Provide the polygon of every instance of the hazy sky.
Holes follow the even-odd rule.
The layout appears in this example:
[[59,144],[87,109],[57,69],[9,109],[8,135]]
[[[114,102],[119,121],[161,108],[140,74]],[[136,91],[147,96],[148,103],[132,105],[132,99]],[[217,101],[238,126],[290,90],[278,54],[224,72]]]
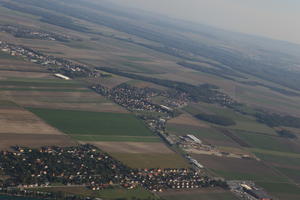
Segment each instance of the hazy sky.
[[131,7],[135,7],[154,12],[162,13],[171,17],[186,19],[204,24],[211,25],[229,30],[270,37],[272,38],[289,41],[300,44],[300,0],[112,0],[110,1],[121,3]]

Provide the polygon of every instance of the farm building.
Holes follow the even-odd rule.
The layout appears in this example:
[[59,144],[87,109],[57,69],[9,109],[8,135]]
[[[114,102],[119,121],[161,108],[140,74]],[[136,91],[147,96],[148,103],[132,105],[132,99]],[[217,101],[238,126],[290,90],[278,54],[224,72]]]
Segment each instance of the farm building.
[[202,144],[202,141],[200,140],[196,137],[194,135],[188,134],[187,137],[196,143],[201,144]]
[[61,74],[53,74],[57,77],[65,80],[70,80],[70,78]]
[[257,199],[260,200],[272,200],[272,198],[262,190],[260,189],[256,189],[244,184],[241,184],[241,186],[245,192]]
[[189,158],[189,160],[190,160],[192,164],[194,164],[197,168],[202,169],[205,167],[202,165],[196,160],[192,158]]

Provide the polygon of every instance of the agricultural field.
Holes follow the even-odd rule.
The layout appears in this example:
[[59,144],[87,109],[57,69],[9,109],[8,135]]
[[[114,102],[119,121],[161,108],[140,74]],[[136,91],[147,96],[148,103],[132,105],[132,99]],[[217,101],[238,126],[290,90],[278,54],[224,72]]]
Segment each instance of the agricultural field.
[[8,149],[12,146],[19,145],[21,146],[36,147],[56,145],[67,146],[76,145],[77,143],[73,141],[70,137],[64,134],[58,130],[52,127],[30,112],[20,107],[14,103],[10,101],[0,101],[0,150]]
[[282,168],[284,167],[276,167],[276,169],[286,176],[290,178],[292,180],[298,183],[300,183],[300,168],[296,166],[294,167],[296,168],[291,167],[287,168],[287,167]]
[[170,154],[175,153],[172,151],[166,146],[162,143],[153,143],[131,142],[93,142],[94,145],[107,152],[114,153],[118,153],[137,154],[141,153],[142,154],[148,154],[146,153],[155,154]]
[[51,125],[55,127],[65,133],[72,135],[96,135],[119,136],[151,136],[154,134],[149,130],[147,129],[143,122],[137,119],[133,114],[119,113],[92,112],[86,111],[64,110],[45,109],[37,108],[27,108],[32,112],[44,120]]
[[[238,113],[230,109],[215,105],[204,103],[199,103],[195,104],[191,104],[184,108],[184,110],[193,115],[202,114],[200,113],[208,114],[212,114],[228,118],[234,120],[236,124],[232,126],[227,127],[233,130],[243,130],[248,131],[250,130],[255,132],[266,133],[272,135],[276,135],[275,130],[269,127],[264,124],[257,122],[255,118]],[[210,124],[211,123],[205,122],[202,123]]]
[[160,142],[100,142],[91,142],[91,143],[110,154],[114,157],[122,162],[126,165],[133,168],[183,168],[189,166],[186,160],[185,160],[179,155],[167,147],[164,143]]
[[175,153],[163,154],[165,153],[139,153],[137,154],[117,152],[115,153],[110,153],[113,157],[119,160],[126,165],[133,168],[189,168],[190,166],[186,160],[182,157],[179,155]]
[[188,134],[192,134],[198,137],[204,142],[208,144],[211,144],[215,146],[221,146],[234,147],[239,148],[240,146],[234,141],[230,138],[225,135],[221,131],[214,127],[209,127],[205,128],[197,126],[185,125],[174,124],[168,123],[167,126],[167,131],[170,133],[181,136],[184,135]]
[[28,134],[26,133],[35,134],[46,134],[59,135],[62,133],[61,132],[54,128],[50,126],[28,111],[18,107],[14,108],[1,108],[0,111],[1,118],[0,121],[0,132],[1,134],[5,133],[9,133]]
[[273,151],[257,149],[251,149],[254,154],[258,157],[263,160],[267,163],[272,166],[284,175],[288,177],[292,180],[298,183],[300,182],[300,154],[281,152],[277,151]]
[[266,191],[275,197],[279,198],[279,199],[298,200],[300,197],[300,187],[296,186],[292,184],[286,183],[281,183],[263,182],[257,182],[258,185],[266,189]]
[[42,200],[40,199],[34,198],[22,197],[10,196],[4,195],[0,195],[0,200]]
[[[52,74],[44,72],[25,72],[16,70],[14,71],[4,71],[0,75],[0,97],[3,99],[9,99],[24,107],[48,108],[59,109],[84,110],[89,111],[126,113],[127,111],[107,100],[103,97],[86,88],[84,84],[73,80],[63,80],[55,78]],[[15,65],[21,67],[20,63]]]
[[159,194],[163,199],[170,200],[216,200],[237,200],[239,199],[229,192],[221,189],[197,189],[199,190],[194,190],[185,192],[177,191],[172,191],[166,192]]
[[250,159],[244,159],[230,158],[213,156],[203,155],[194,155],[195,158],[202,164],[207,167],[207,169],[217,176],[225,178],[229,180],[248,180],[259,181],[282,182],[290,182],[285,176],[283,176],[278,172],[262,162]]
[[55,109],[62,109],[77,110],[88,111],[107,112],[122,113],[126,113],[127,111],[107,100],[101,96],[91,91],[87,90],[75,90],[61,89],[63,90],[55,89],[49,89],[41,88],[39,89],[32,89],[28,90],[21,89],[17,90],[3,91],[2,92],[0,88],[0,93],[8,97],[24,107],[44,108]]
[[72,135],[72,139],[73,138],[79,141],[92,142],[96,141],[109,142],[150,142],[148,143],[157,142],[161,142],[161,138],[157,136],[126,136],[102,135]]
[[24,147],[37,148],[45,146],[60,146],[64,147],[71,146],[76,146],[78,143],[68,136],[66,135],[62,135],[42,134],[22,134],[8,133],[2,134],[1,132],[0,137],[0,149],[3,150],[9,150],[13,146],[20,146]]
[[172,119],[168,121],[168,125],[172,126],[172,125],[176,126],[177,125],[184,125],[191,126],[197,128],[195,127],[204,128],[208,128],[209,126],[207,124],[203,123],[192,116],[188,114],[181,114],[181,115]]
[[158,198],[148,191],[145,190],[141,188],[131,189],[133,190],[128,190],[120,188],[115,188],[105,189],[101,191],[95,191],[89,190],[84,187],[55,187],[53,188],[49,187],[51,188],[38,189],[39,191],[43,191],[52,192],[50,191],[58,192],[62,192],[63,194],[74,195],[87,196],[101,198],[108,200],[120,200],[118,199],[130,200],[134,197],[144,199],[150,198],[153,200],[158,200]]
[[[254,150],[256,151],[255,155],[264,161],[247,160],[243,159],[225,158],[211,156],[201,155],[194,155],[200,163],[207,167],[210,173],[227,179],[228,180],[249,180],[253,181],[258,185],[262,187],[271,195],[277,198],[282,199],[297,200],[300,196],[300,189],[295,182],[299,183],[299,170],[297,170],[299,164],[297,160],[299,160],[299,154],[295,154],[285,153],[278,152],[279,156],[276,156],[276,152],[272,151],[258,150]],[[263,153],[257,153],[259,152],[265,152]]]
[[274,151],[285,152],[296,153],[300,153],[300,147],[299,143],[296,143],[295,141],[284,138],[277,136],[273,136],[252,132],[239,131],[235,132],[235,135],[250,145],[250,147],[268,150]]
[[[20,73],[21,72],[25,72],[26,75],[29,72],[41,72],[45,73],[46,71],[46,69],[44,69],[37,65],[31,63],[16,59],[12,60],[8,59],[1,59],[0,66],[0,71],[4,71],[6,72],[11,71],[15,71]],[[1,74],[2,78],[4,75],[2,72]],[[23,75],[22,77],[24,77]]]
[[[211,84],[219,87],[218,91],[223,92],[235,100],[246,105],[250,112],[258,109],[300,117],[300,93],[297,88],[298,78],[280,81],[283,74],[279,66],[286,66],[281,61],[286,60],[287,65],[294,62],[291,57],[278,53],[282,59],[277,60],[277,54],[269,55],[269,50],[259,46],[249,50],[243,47],[250,44],[234,45],[218,37],[220,33],[206,34],[207,30],[186,25],[190,30],[182,31],[180,23],[165,27],[170,22],[155,23],[143,22],[143,18],[137,20],[134,13],[127,14],[110,7],[109,12],[101,7],[85,7],[79,0],[69,5],[55,1],[61,9],[41,8],[29,1],[27,7],[70,19],[70,24],[43,21],[43,16],[23,10],[17,10],[0,7],[0,24],[12,24],[69,36],[76,39],[69,42],[16,37],[8,33],[0,32],[1,40],[35,49],[45,54],[67,59],[80,64],[85,64],[91,69],[98,67],[106,67],[137,75],[165,80],[171,80],[195,86],[202,84]],[[165,91],[169,88],[161,85],[104,72],[98,77],[82,77],[67,81],[56,78],[45,68],[0,51],[0,149],[7,149],[13,145],[36,147],[47,145],[69,146],[79,143],[92,143],[110,154],[130,167],[139,168],[159,167],[166,168],[190,167],[183,157],[164,144],[160,137],[153,133],[132,113],[91,90],[87,87],[98,83],[110,89],[124,83],[141,88],[149,87]],[[198,155],[194,155],[197,160],[206,167],[211,174],[229,179],[248,179],[256,181],[277,197],[284,200],[288,199],[295,200],[300,198],[297,189],[292,183],[300,181],[300,129],[281,127],[297,133],[298,139],[291,139],[279,137],[275,129],[259,122],[253,117],[244,115],[222,106],[200,102],[189,102],[188,106],[177,109],[182,114],[168,121],[166,127],[166,132],[180,136],[192,134],[202,140],[204,144],[209,144],[223,151],[253,154],[262,161]],[[167,193],[162,195],[165,199],[208,200],[236,200],[230,193],[221,190],[211,191],[207,190],[188,193]],[[120,189],[113,189],[100,192],[98,197],[111,200],[136,196],[142,198],[153,197],[149,192],[141,190],[127,191]],[[226,127],[197,119],[198,114],[218,115],[233,120],[236,124]],[[75,8],[83,8],[92,12],[94,21],[79,15]],[[199,66],[189,69],[178,63],[187,61]],[[163,114],[140,111],[136,113],[152,116],[163,116]],[[159,96],[152,99],[154,103],[163,104],[164,96]],[[250,62],[247,57],[261,57],[262,63]],[[271,72],[265,67],[263,61],[275,65]],[[223,72],[232,73],[225,77]],[[256,71],[265,73],[255,75]]]

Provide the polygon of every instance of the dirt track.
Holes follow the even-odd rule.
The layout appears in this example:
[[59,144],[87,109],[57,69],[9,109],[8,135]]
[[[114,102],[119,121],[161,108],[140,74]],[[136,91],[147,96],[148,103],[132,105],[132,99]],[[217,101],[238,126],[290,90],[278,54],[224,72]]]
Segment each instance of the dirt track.
[[162,143],[151,143],[133,142],[95,142],[91,143],[93,144],[100,148],[101,149],[110,153],[155,153],[166,154],[175,153],[172,151],[166,146]]

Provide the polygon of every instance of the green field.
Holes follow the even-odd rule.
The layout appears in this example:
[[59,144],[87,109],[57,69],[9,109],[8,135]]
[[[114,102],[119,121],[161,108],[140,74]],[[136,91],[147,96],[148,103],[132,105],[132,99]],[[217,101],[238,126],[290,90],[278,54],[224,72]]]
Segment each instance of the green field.
[[245,180],[258,181],[262,181],[281,182],[288,182],[290,181],[286,178],[285,177],[274,174],[267,174],[267,170],[265,174],[263,171],[259,172],[252,171],[254,172],[250,173],[245,173],[241,172],[233,171],[212,170],[214,173],[226,179],[231,180]]
[[[208,114],[212,114],[228,118],[234,120],[237,124],[232,126],[227,127],[234,130],[246,130],[244,131],[250,130],[255,131],[253,132],[266,133],[272,135],[276,135],[275,130],[261,123],[258,123],[254,117],[243,115],[228,108],[224,108],[216,105],[204,103],[198,103],[196,104],[188,105],[188,106],[184,108],[184,110],[193,115],[195,115],[203,113]],[[209,124],[211,123],[206,123]]]
[[294,144],[287,139],[278,137],[276,136],[265,135],[258,133],[246,131],[235,131],[235,135],[237,136],[254,148],[264,149],[274,151],[279,151],[283,152],[296,153],[300,152],[300,149],[297,148],[297,145]]
[[258,185],[264,188],[267,192],[276,197],[278,197],[283,200],[298,200],[300,197],[300,188],[292,184],[286,183],[282,183],[264,182],[257,182]]
[[279,164],[284,165],[289,165],[300,166],[300,154],[287,153],[283,152],[269,151],[257,149],[248,149],[253,152],[256,156],[265,161]]
[[144,199],[149,199],[154,200],[158,199],[151,193],[141,188],[138,188],[130,190],[120,188],[116,188],[106,189],[99,191],[93,191],[88,189],[84,187],[65,187],[61,186],[63,187],[48,188],[44,188],[38,189],[39,191],[56,192],[62,192],[63,194],[70,195],[88,196],[91,197],[102,198],[106,200],[132,200],[135,196],[135,198]]
[[17,197],[4,195],[0,195],[0,200],[42,200],[42,199],[27,197],[18,197],[20,196]]
[[63,132],[68,134],[83,135],[90,135],[123,136],[153,136],[153,133],[145,126],[143,122],[137,119],[133,114],[115,113],[90,112],[86,111],[62,110],[47,109],[33,108],[27,108],[32,112],[44,120],[51,125],[55,127]]
[[258,184],[270,192],[279,193],[286,193],[299,194],[300,196],[300,188],[292,184],[285,183],[281,183],[263,182],[257,182]]
[[294,181],[298,183],[300,183],[300,168],[296,169],[289,168],[277,167],[275,168],[280,171],[280,172],[288,177]]

